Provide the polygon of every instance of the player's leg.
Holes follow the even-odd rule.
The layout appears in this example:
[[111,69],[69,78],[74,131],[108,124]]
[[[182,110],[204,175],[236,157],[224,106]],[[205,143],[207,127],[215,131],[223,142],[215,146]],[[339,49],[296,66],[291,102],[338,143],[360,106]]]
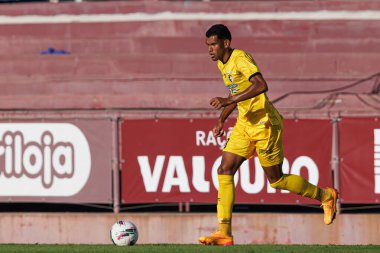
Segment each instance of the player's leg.
[[217,207],[217,213],[219,228],[218,230],[222,233],[228,235],[232,236],[231,228],[231,224],[232,210],[235,198],[234,175],[245,159],[244,157],[231,153],[224,151],[222,155],[222,161],[220,166],[218,169],[218,179],[219,185]]
[[222,154],[222,159],[220,167],[218,169],[218,178],[219,184],[217,208],[218,225],[218,230],[210,235],[198,238],[200,243],[208,245],[232,245],[233,241],[231,225],[233,204],[235,199],[235,189],[233,177],[237,170],[246,159],[247,157],[251,157],[254,151],[254,147],[251,143],[241,131],[244,131],[239,126],[235,126],[226,146]]
[[331,224],[335,218],[336,212],[336,204],[338,196],[337,191],[332,188],[320,188],[312,184],[302,177],[298,175],[288,174],[282,174],[281,164],[267,167],[263,167],[271,186],[276,189],[287,190],[293,193],[317,200],[321,201],[324,212],[324,221],[326,225]]
[[231,226],[232,212],[235,196],[234,175],[242,163],[244,162],[245,158],[235,154],[224,151],[222,154],[222,159],[220,167],[218,169],[218,179],[219,185],[217,207],[218,227],[217,231],[207,236],[199,237],[199,243],[207,245],[233,245],[233,239]]
[[282,174],[282,163],[277,165],[269,166],[262,166],[270,184],[274,188],[278,189],[287,190],[293,193],[314,199],[320,200],[320,196],[321,194],[320,189],[316,186],[310,183],[302,177],[298,175],[286,174]]
[[271,187],[278,189],[287,190],[293,193],[321,201],[324,212],[324,221],[327,225],[332,223],[335,217],[336,212],[337,192],[334,188],[326,188],[324,189],[312,184],[302,177],[302,176],[290,174],[282,174],[282,162],[284,157],[282,143],[282,126],[272,126],[267,129],[268,132],[264,134],[267,138],[257,142],[256,144],[260,161]]

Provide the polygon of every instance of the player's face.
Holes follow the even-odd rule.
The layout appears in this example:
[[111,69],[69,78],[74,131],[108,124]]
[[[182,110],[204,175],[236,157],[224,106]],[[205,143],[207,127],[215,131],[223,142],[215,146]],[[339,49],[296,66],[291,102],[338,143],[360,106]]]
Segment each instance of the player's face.
[[227,52],[228,46],[226,42],[228,40],[224,40],[220,39],[215,35],[206,38],[206,44],[208,48],[209,55],[210,55],[212,60],[214,61],[221,60],[222,62],[224,54]]

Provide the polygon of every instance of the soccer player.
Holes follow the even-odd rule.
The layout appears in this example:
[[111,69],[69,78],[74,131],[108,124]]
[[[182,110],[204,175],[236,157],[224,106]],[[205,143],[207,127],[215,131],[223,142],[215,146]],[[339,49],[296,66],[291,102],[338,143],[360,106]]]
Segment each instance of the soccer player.
[[266,94],[268,87],[256,63],[250,54],[242,50],[231,48],[231,34],[228,28],[222,24],[215,24],[206,33],[206,42],[211,60],[216,61],[224,82],[229,90],[229,96],[225,98],[215,97],[210,100],[210,105],[216,109],[223,109],[212,133],[217,137],[224,135],[223,126],[225,121],[234,109],[238,106],[238,115],[236,123],[223,151],[221,164],[218,170],[218,177],[219,187],[217,205],[218,230],[210,235],[198,238],[200,243],[206,245],[233,245],[233,238],[231,228],[232,209],[235,197],[235,190],[233,176],[244,161],[252,157],[255,151],[272,188],[285,190],[320,201],[324,211],[324,222],[328,225],[332,223],[336,214],[336,205],[338,194],[334,188],[320,188],[310,183],[299,175],[283,174],[282,169],[282,163],[284,158],[282,140],[283,118],[271,103]]

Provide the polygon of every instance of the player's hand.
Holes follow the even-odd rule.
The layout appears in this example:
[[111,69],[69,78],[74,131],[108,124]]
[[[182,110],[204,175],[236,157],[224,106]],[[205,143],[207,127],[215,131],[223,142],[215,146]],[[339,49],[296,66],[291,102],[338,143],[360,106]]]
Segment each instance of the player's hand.
[[228,98],[215,97],[210,100],[210,104],[213,108],[218,109],[219,109],[223,107],[227,106],[227,102]]
[[223,126],[224,124],[222,122],[218,121],[216,125],[214,127],[212,131],[215,138],[216,137],[220,137],[224,135]]

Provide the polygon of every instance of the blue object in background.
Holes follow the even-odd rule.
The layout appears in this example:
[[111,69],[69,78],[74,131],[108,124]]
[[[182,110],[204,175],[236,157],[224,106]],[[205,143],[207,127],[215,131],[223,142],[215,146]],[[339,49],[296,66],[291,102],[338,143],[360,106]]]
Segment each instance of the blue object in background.
[[53,48],[49,48],[45,51],[41,51],[40,54],[43,55],[50,55],[52,54],[57,55],[70,54],[70,53],[64,50],[57,50]]

